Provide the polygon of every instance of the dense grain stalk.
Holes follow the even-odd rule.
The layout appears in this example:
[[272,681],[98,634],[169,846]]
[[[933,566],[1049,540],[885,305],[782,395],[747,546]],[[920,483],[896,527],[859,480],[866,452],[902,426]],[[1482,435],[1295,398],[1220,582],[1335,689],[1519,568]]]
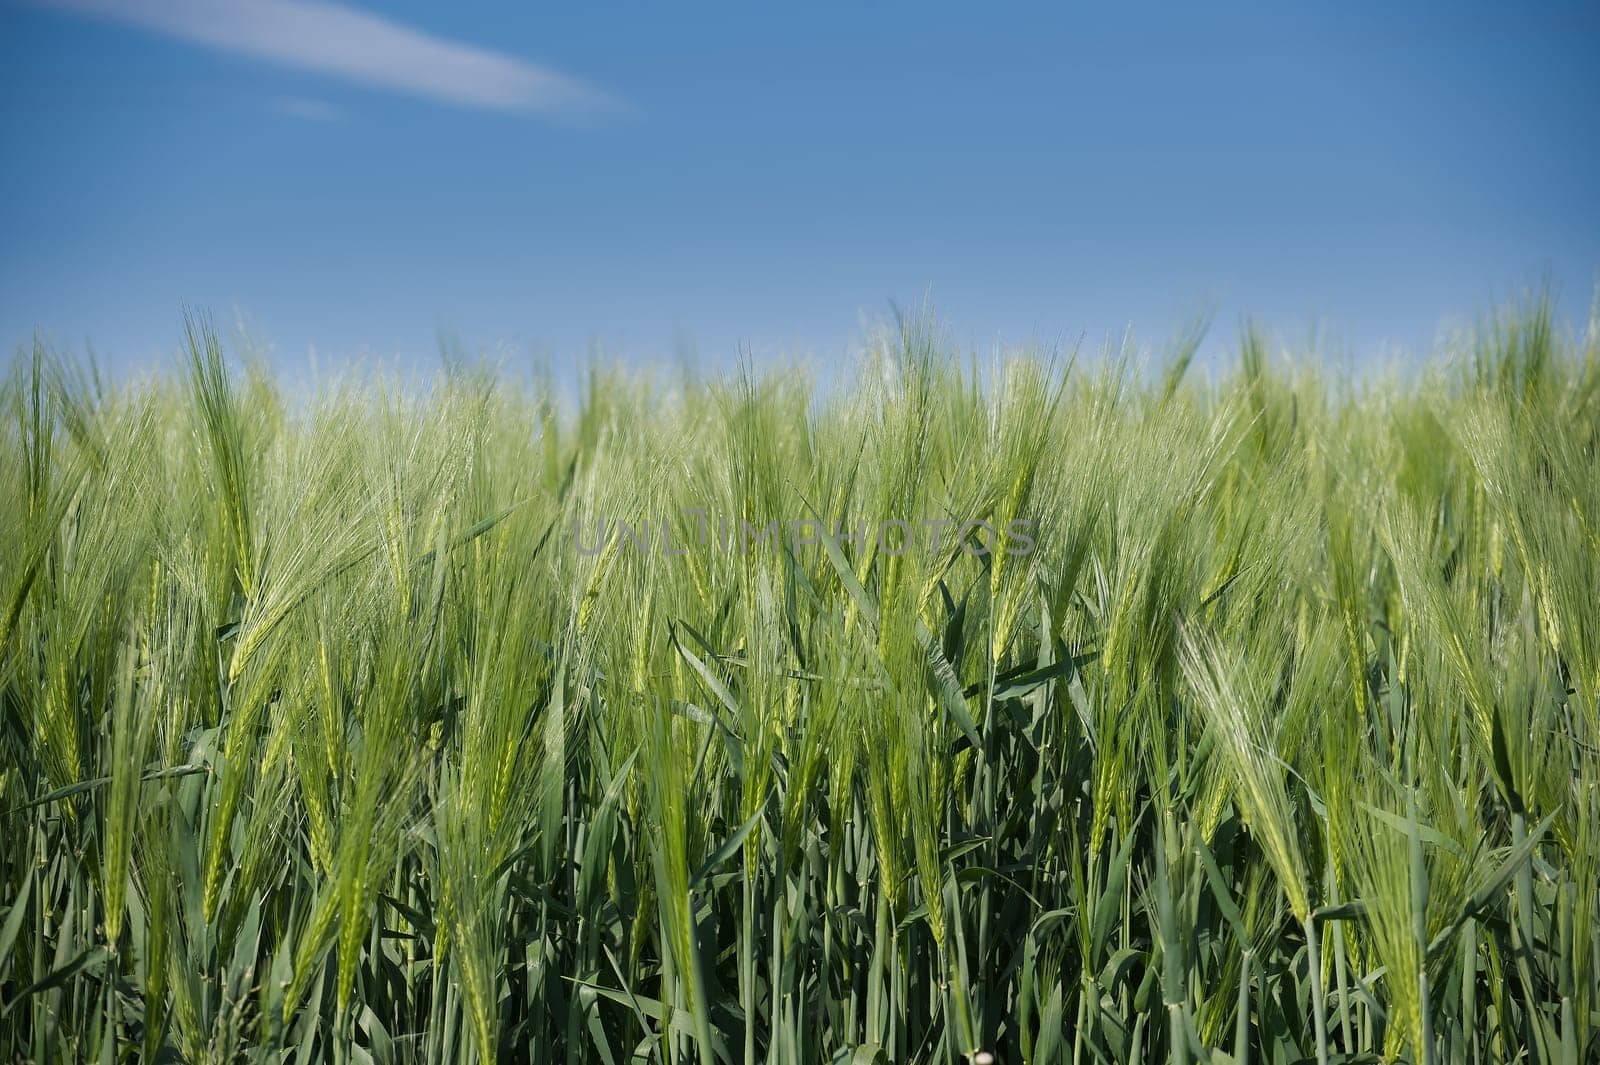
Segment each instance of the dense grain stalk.
[[1341,377],[1286,359],[1247,330],[1236,369],[1197,381],[1194,333],[1148,378],[1123,351],[1098,360],[1025,354],[969,370],[929,320],[904,321],[829,392],[783,370],[671,385],[597,366],[565,410],[548,388],[461,366],[420,387],[359,373],[289,396],[264,368],[234,366],[211,330],[194,323],[177,374],[109,385],[40,348],[20,356],[0,389],[0,938],[0,1056],[25,1060],[444,1062],[1000,1062],[1583,1061],[1600,1053],[1600,354],[1537,301],[1503,313],[1408,378]]

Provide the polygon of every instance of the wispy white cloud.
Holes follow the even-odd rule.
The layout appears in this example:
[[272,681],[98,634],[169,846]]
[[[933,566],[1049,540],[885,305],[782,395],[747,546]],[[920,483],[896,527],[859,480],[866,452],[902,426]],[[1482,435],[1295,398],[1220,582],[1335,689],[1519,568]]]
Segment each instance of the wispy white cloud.
[[341,109],[323,100],[300,96],[282,96],[271,100],[271,109],[279,114],[308,121],[328,123],[344,121],[345,115]]
[[245,55],[378,88],[459,105],[516,112],[579,113],[618,109],[619,104],[605,93],[565,74],[511,55],[444,38],[350,6],[319,0],[36,0],[44,6],[131,25],[203,46]]

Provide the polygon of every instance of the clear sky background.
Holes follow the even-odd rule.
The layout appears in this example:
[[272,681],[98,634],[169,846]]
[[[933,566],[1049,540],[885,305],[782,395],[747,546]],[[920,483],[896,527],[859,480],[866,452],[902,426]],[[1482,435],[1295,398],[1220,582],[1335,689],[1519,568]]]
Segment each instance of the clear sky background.
[[310,0],[0,0],[0,341],[13,350],[36,332],[122,368],[172,354],[186,305],[245,321],[286,365],[366,353],[428,364],[442,332],[475,349],[544,352],[564,361],[592,346],[646,360],[695,349],[703,361],[727,363],[741,343],[763,358],[788,353],[836,360],[891,305],[932,301],[957,338],[969,344],[1099,341],[1128,327],[1153,346],[1202,306],[1217,311],[1216,343],[1229,343],[1247,310],[1293,341],[1317,326],[1343,354],[1426,348],[1443,323],[1548,279],[1571,322],[1586,320],[1600,264],[1600,8],[1593,4],[1134,5],[1110,14],[1083,8],[879,3],[840,5],[322,3]]

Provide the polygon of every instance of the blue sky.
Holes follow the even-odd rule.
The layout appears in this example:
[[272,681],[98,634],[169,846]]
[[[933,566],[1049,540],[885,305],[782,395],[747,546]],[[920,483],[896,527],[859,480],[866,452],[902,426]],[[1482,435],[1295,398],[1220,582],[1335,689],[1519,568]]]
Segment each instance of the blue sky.
[[1292,340],[1317,327],[1343,353],[1428,345],[1441,322],[1548,278],[1572,321],[1586,318],[1600,264],[1600,11],[1591,5],[1138,5],[1118,10],[984,5],[331,4],[308,0],[0,0],[0,341],[13,349],[36,331],[116,366],[139,366],[174,350],[185,305],[243,318],[284,364],[367,353],[428,363],[443,332],[471,347],[571,358],[591,347],[647,359],[687,350],[724,364],[742,343],[764,358],[790,352],[834,360],[891,304],[933,303],[961,342],[1098,341],[1129,326],[1153,345],[1202,306],[1217,312],[1216,343],[1227,343],[1247,310]]

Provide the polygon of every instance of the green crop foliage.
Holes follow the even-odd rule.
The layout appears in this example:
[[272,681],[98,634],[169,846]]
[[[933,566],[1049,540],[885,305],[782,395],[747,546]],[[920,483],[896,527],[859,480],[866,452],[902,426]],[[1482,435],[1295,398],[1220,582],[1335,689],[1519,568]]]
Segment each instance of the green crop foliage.
[[748,1063],[871,1062],[1504,1062],[1568,1065],[1600,1059],[1600,352],[1535,299],[1502,312],[1410,374],[1344,374],[1284,355],[1247,329],[1237,361],[1201,379],[1195,330],[1150,374],[1119,353],[1072,359],[1022,352],[977,369],[925,318],[882,334],[858,369],[824,388],[790,367],[673,383],[597,366],[565,406],[552,388],[463,364],[408,386],[367,370],[293,389],[228,355],[203,320],[185,330],[186,363],[169,374],[112,383],[40,347],[15,359],[0,397],[0,1057],[7,1061]]

